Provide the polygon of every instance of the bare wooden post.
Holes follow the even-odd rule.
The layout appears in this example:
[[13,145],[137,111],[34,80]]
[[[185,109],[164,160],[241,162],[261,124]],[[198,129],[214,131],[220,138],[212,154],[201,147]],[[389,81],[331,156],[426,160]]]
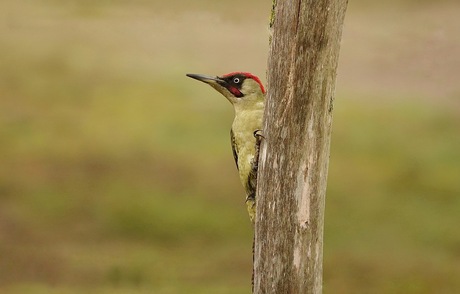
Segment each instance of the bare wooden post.
[[262,142],[259,165],[257,199],[257,208],[255,238],[254,294],[322,293],[322,258],[324,211],[335,82],[341,35],[347,0],[279,0],[274,2],[271,25],[273,32],[268,63],[268,92],[263,133],[265,138]]

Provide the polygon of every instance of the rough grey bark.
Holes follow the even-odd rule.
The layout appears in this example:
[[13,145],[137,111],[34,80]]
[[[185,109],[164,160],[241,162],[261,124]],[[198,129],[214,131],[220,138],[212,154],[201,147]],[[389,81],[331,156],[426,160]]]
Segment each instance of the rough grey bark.
[[254,283],[254,293],[271,293],[275,294],[300,293],[322,293],[322,263],[324,208],[329,156],[332,116],[336,73],[343,22],[348,0],[274,0],[274,9],[270,23],[272,31],[268,68],[268,88],[263,131],[264,139],[261,146],[259,163],[255,238]]

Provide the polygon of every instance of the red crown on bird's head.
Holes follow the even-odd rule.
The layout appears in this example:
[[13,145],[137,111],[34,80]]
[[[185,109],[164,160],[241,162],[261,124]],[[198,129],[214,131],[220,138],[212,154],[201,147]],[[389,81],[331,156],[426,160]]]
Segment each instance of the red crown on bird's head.
[[262,93],[266,94],[265,93],[266,91],[260,79],[256,76],[248,72],[233,72],[226,74],[221,77],[225,78],[230,77],[236,75],[242,75],[248,78],[252,79],[258,83],[261,89]]

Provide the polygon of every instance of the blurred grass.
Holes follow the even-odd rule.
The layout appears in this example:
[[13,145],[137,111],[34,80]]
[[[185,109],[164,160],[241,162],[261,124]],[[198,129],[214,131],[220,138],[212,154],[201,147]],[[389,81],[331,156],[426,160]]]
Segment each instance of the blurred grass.
[[[253,2],[249,20],[242,15],[236,16],[238,6],[199,0],[190,7],[177,2],[71,1],[4,1],[0,5],[3,22],[0,32],[0,265],[0,293],[248,293],[251,273],[251,230],[244,208],[242,192],[230,152],[228,132],[232,117],[231,107],[211,89],[187,80],[183,75],[189,71],[212,74],[241,69],[257,72],[263,77],[267,44],[265,28],[270,2],[265,15]],[[351,25],[349,39],[344,39],[344,66],[341,70],[335,112],[326,215],[324,266],[325,293],[453,293],[460,288],[460,237],[458,230],[460,203],[460,120],[458,104],[459,85],[447,83],[442,92],[436,92],[429,79],[416,80],[425,91],[424,96],[411,87],[415,80],[396,70],[397,87],[362,91],[353,81],[359,78],[360,67],[347,67],[349,49],[360,44]],[[234,50],[234,43],[247,43],[245,54]],[[348,18],[364,21],[351,7]],[[395,31],[382,34],[380,41],[392,38]],[[377,54],[365,62],[381,64]],[[450,73],[443,67],[434,67],[438,74]],[[449,43],[449,48],[457,48],[458,43]],[[372,78],[379,80],[384,70]],[[212,22],[214,27],[202,25]]]

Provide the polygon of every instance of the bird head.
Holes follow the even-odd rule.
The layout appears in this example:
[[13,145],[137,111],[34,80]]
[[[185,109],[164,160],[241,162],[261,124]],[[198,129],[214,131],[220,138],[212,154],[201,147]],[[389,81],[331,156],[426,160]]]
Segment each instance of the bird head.
[[224,96],[235,106],[238,104],[246,102],[257,102],[264,99],[265,91],[264,87],[258,77],[246,72],[233,72],[222,76],[209,76],[197,74],[187,74],[188,77],[201,81],[210,85]]

